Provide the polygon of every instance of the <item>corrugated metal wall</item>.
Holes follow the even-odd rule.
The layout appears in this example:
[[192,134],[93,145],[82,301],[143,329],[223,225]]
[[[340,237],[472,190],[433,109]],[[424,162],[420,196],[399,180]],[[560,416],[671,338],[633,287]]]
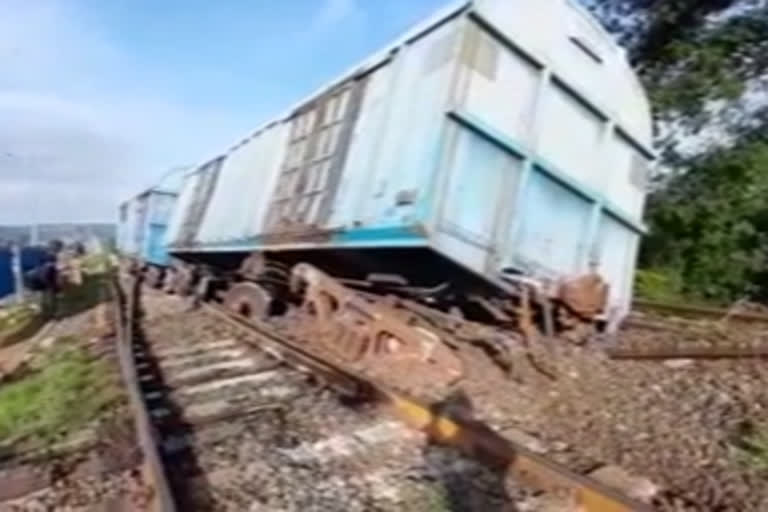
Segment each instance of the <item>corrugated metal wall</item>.
[[229,153],[219,173],[218,182],[211,198],[207,213],[203,219],[196,240],[202,244],[239,241],[252,237],[261,229],[270,191],[274,188],[274,183],[285,149],[287,124],[278,123],[263,130],[249,138]]
[[551,276],[566,275],[577,275],[586,271],[584,257],[589,245],[588,230],[593,205],[581,196],[541,172],[535,170],[531,174],[524,192],[520,213],[520,221],[518,234],[507,249],[508,265],[513,266],[513,261],[522,261],[531,270]]
[[540,119],[537,149],[540,154],[560,170],[586,186],[601,189],[604,172],[604,161],[600,156],[603,152],[600,146],[601,136],[606,128],[604,122],[574,96],[556,83],[550,83],[546,88],[541,108],[539,112]]
[[365,94],[332,214],[327,226],[331,228],[343,226],[370,229],[407,226],[421,220],[431,198],[431,188],[440,152],[441,123],[452,84],[452,75],[460,47],[458,20],[452,20],[430,32],[420,39],[399,49],[387,64],[376,69],[366,80]]
[[455,65],[460,49],[459,20],[453,20],[442,25],[414,43],[403,48],[392,64],[396,67],[397,79],[393,87],[388,121],[383,132],[364,134],[368,137],[378,138],[381,145],[373,178],[365,190],[370,199],[362,204],[362,220],[364,225],[374,227],[406,226],[419,222],[433,197],[431,189],[441,154],[442,122],[453,84]]
[[132,238],[130,244],[133,253],[142,258],[147,235],[146,228],[148,224],[149,210],[149,195],[146,193],[139,196],[132,201],[132,208],[134,212],[132,231]]
[[173,246],[179,243],[180,236],[182,227],[195,193],[200,175],[200,171],[193,171],[184,176],[177,201],[169,220],[164,240],[167,246]]
[[[192,190],[191,197],[181,221],[178,233],[177,244],[183,247],[188,247],[196,244],[199,229],[206,215],[212,197],[214,193],[225,157],[221,156],[205,164],[197,171],[199,175]],[[247,198],[233,197],[232,200],[247,200]]]
[[638,219],[642,217],[648,183],[649,165],[647,159],[641,156],[636,149],[626,138],[619,134],[612,134],[607,141],[606,156],[607,167],[600,175],[600,188],[605,196],[614,202],[619,202],[620,206],[634,219]]
[[118,248],[122,254],[139,258],[145,261],[159,265],[166,265],[168,260],[165,239],[165,232],[168,224],[175,211],[176,194],[169,192],[149,190],[122,204],[119,209],[118,232]]
[[514,52],[477,25],[473,23],[467,25],[467,39],[464,44],[461,85],[455,100],[455,105],[481,117],[501,131],[525,145],[532,146],[534,142],[533,116],[539,86],[540,72],[531,62]]
[[[479,0],[465,31],[458,78],[451,105],[458,124],[450,120],[448,126],[457,125],[458,134],[446,138],[446,151],[441,168],[449,175],[434,239],[436,246],[456,260],[491,277],[501,270],[517,269],[533,275],[553,279],[585,273],[594,262],[611,285],[611,303],[613,308],[626,309],[631,295],[631,282],[641,223],[648,158],[637,145],[649,142],[649,113],[642,91],[631,90],[636,81],[618,73],[630,74],[619,51],[579,12],[562,0],[546,0],[539,5],[491,0]],[[643,118],[631,117],[644,110],[629,106],[632,115],[616,116],[621,93],[625,104],[633,98],[646,107]],[[508,161],[505,172],[497,170],[500,161]],[[564,78],[585,74],[571,84]],[[632,142],[624,133],[632,133],[640,142]],[[495,25],[493,34],[486,29],[489,22]],[[613,91],[612,82],[625,84]],[[631,121],[618,129],[617,121]],[[602,112],[597,106],[611,105]],[[541,15],[540,26],[534,21]]]
[[502,213],[510,212],[516,199],[523,161],[511,153],[502,150],[487,139],[465,127],[451,121],[451,152],[444,171],[448,173],[448,187],[444,197],[438,230],[454,239],[449,241],[443,238],[443,243],[450,243],[445,249],[455,258],[479,272],[485,272],[492,263],[488,257],[499,249],[500,231],[505,225]]
[[165,240],[165,233],[177,200],[177,194],[154,191],[150,191],[147,196],[148,210],[146,223],[143,228],[144,238],[141,254],[143,260],[156,265],[164,266],[169,263],[169,259],[167,247]]
[[598,271],[611,285],[609,292],[610,296],[610,302],[613,314],[623,314],[629,311],[629,299],[632,295],[634,273],[639,242],[639,235],[631,230],[627,229],[627,226],[611,215],[603,214],[600,220],[597,239]]

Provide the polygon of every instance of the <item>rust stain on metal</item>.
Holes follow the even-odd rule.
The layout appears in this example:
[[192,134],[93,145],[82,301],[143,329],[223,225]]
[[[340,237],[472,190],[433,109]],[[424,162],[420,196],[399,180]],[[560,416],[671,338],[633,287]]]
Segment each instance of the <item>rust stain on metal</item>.
[[247,317],[260,319],[265,318],[269,313],[272,303],[272,299],[269,293],[258,284],[251,282],[242,282],[236,284],[225,293],[224,300],[224,306],[236,313]]
[[291,229],[287,227],[279,232],[272,233],[268,233],[263,236],[262,243],[267,244],[296,243],[313,243],[320,244],[330,242],[335,234],[340,233],[342,229],[326,229],[312,228],[302,225],[297,225]]
[[385,368],[408,370],[402,372],[402,381],[414,381],[412,388],[401,382],[405,387],[416,389],[426,381],[433,385],[439,383],[450,385],[462,377],[464,372],[462,363],[435,333],[409,322],[401,313],[381,300],[374,301],[354,292],[319,270],[307,264],[299,264],[294,269],[292,277],[292,290],[302,290],[304,295],[303,308],[313,320],[308,323],[304,338],[318,341],[340,358],[352,364],[361,371],[380,371]]
[[584,318],[592,318],[604,310],[608,297],[608,286],[598,274],[594,273],[581,276],[567,280],[561,284],[559,291],[559,300],[575,313]]

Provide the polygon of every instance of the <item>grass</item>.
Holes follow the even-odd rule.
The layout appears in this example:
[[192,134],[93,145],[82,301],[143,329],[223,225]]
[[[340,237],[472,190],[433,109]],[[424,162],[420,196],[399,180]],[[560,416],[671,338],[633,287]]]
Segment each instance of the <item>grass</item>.
[[90,253],[82,257],[81,262],[81,268],[84,273],[89,274],[95,274],[107,272],[111,266],[110,260],[111,254],[107,252],[99,252],[97,253]]
[[0,311],[0,347],[8,345],[32,335],[40,326],[40,318],[39,312],[35,307],[28,303],[24,304],[16,305]]
[[449,512],[455,510],[446,491],[440,487],[418,485],[420,486],[407,487],[404,491],[404,501],[409,505],[403,510],[423,512]]
[[34,317],[36,313],[35,309],[28,304],[21,304],[23,305],[12,306],[6,309],[0,311],[0,332],[3,332],[16,329]]
[[87,275],[83,275],[83,283],[79,286],[67,285],[58,300],[57,309],[57,317],[62,318],[72,316],[91,308],[107,300],[107,281],[108,277],[104,274],[97,274]]
[[768,474],[768,429],[764,428],[754,430],[740,439],[736,449],[738,459],[748,467],[759,472]]
[[81,349],[72,347],[73,339],[60,339],[55,344],[56,348],[44,355],[39,365],[40,369],[0,387],[0,445],[6,448],[21,445],[26,447],[44,445],[64,439],[96,418],[117,400],[119,393],[111,371],[103,361],[93,360]]
[[649,300],[677,303],[685,303],[686,300],[681,291],[682,285],[679,278],[672,272],[661,269],[637,269],[634,284],[634,291],[636,296]]

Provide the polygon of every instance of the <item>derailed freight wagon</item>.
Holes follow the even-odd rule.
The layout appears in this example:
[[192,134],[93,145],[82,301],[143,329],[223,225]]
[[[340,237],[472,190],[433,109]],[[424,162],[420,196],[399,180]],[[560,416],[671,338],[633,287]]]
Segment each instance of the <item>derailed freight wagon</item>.
[[168,234],[172,254],[187,262],[232,270],[274,260],[285,266],[306,260],[335,275],[354,280],[387,273],[382,279],[424,289],[446,290],[445,281],[467,294],[507,293],[523,284],[583,315],[619,320],[629,309],[638,241],[645,228],[641,219],[651,161],[651,121],[648,100],[623,51],[581,5],[569,0],[518,1],[476,0],[453,4],[253,134],[200,170],[210,174],[206,187],[185,187],[181,202],[197,202],[185,212],[184,229]]
[[166,269],[170,262],[170,258],[165,240],[168,223],[175,208],[179,188],[173,183],[165,183],[150,188],[130,199],[120,205],[117,234],[117,249],[122,256],[133,261],[147,271],[147,277],[150,284],[157,285],[162,281]]

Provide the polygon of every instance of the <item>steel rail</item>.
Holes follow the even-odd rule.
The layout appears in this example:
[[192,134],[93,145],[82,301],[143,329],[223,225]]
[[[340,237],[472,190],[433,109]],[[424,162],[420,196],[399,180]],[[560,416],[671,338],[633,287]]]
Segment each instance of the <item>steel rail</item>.
[[141,279],[133,278],[127,298],[117,276],[113,276],[111,282],[116,305],[116,330],[118,357],[124,387],[127,391],[135,423],[136,436],[144,458],[142,468],[144,477],[153,490],[151,508],[155,512],[177,512],[177,508],[160,453],[160,437],[152,423],[138,383],[138,375],[132,350],[138,313],[138,303],[141,283]]
[[684,317],[690,317],[707,318],[715,320],[733,320],[745,323],[763,323],[768,324],[768,314],[740,312],[735,312],[725,308],[720,308],[704,306],[697,306],[641,299],[633,299],[633,307],[634,309],[681,315]]
[[206,302],[201,308],[254,335],[248,342],[318,376],[345,393],[361,394],[397,417],[406,424],[425,433],[435,441],[454,446],[476,459],[509,474],[522,483],[538,491],[567,497],[581,512],[651,512],[653,508],[595,480],[573,472],[564,466],[529,450],[523,446],[503,437],[479,421],[458,417],[436,405],[428,405],[417,399],[387,388],[365,377],[338,366],[310,353],[266,327],[234,314],[220,306]]
[[749,347],[745,346],[720,347],[684,346],[662,346],[660,347],[644,347],[640,348],[624,347],[611,347],[605,349],[606,354],[612,359],[652,360],[673,359],[747,359],[768,358],[768,346]]

